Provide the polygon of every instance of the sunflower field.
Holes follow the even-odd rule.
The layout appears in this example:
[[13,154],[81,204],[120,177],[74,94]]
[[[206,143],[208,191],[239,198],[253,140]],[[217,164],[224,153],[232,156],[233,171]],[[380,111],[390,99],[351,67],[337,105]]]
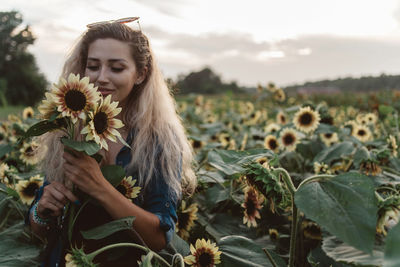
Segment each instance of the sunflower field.
[[[270,83],[267,87],[258,86],[257,94],[237,97],[231,95],[213,96],[194,95],[178,98],[177,105],[195,154],[195,168],[198,184],[194,195],[184,197],[179,206],[176,233],[169,247],[161,252],[148,251],[139,266],[300,266],[400,266],[400,189],[399,128],[400,92],[386,91],[378,95],[353,95],[354,99],[341,96],[311,97],[303,96],[288,97],[284,91]],[[24,224],[24,218],[37,188],[43,184],[43,176],[37,168],[41,158],[33,152],[40,145],[34,141],[19,142],[29,127],[38,121],[33,109],[27,107],[21,115],[11,115],[0,125],[0,240],[0,266],[30,266],[39,264],[38,257],[46,243],[34,236]],[[93,256],[74,249],[66,258],[67,262],[81,266],[93,266]]]

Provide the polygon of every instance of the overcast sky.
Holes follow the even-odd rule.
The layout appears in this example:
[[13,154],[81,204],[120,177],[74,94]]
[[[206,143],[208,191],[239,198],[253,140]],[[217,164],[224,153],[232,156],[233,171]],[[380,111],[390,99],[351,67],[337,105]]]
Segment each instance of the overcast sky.
[[[67,51],[89,23],[132,16],[139,16],[142,30],[148,35],[157,59],[165,76],[176,79],[177,75],[199,70],[208,65],[226,81],[236,80],[240,85],[254,86],[258,83],[265,84],[271,80],[281,86],[309,81],[351,76],[356,77],[363,75],[400,74],[400,0],[297,0],[282,0],[278,1],[262,0],[130,0],[10,0],[0,2],[0,11],[18,10],[22,13],[25,23],[30,24],[37,41],[29,50],[37,57],[38,65],[50,82],[57,82]],[[137,27],[137,23],[131,23],[132,27]]]

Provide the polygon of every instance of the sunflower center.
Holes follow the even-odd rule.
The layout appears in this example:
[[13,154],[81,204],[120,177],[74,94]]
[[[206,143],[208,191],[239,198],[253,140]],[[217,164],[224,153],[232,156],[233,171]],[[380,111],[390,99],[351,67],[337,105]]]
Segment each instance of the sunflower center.
[[178,220],[178,224],[180,229],[186,229],[188,224],[189,224],[189,214],[187,213],[181,213],[180,215],[179,213]]
[[103,112],[100,112],[96,114],[93,120],[94,122],[94,126],[97,134],[101,134],[107,129],[108,125],[108,121],[107,114]]
[[269,147],[273,150],[275,150],[277,148],[277,144],[276,140],[272,139],[271,139],[268,144],[269,144]]
[[33,150],[31,146],[29,147],[25,150],[25,155],[29,155],[28,156],[33,154]]
[[86,105],[86,101],[87,101],[85,94],[78,90],[74,89],[70,90],[65,94],[65,100],[66,106],[70,109],[74,111],[79,111],[84,109]]
[[310,113],[306,113],[301,116],[300,117],[300,124],[303,125],[308,125],[312,123],[313,117]]
[[199,260],[200,266],[205,266],[203,267],[211,266],[212,262],[212,258],[210,254],[206,252],[204,253],[203,253],[199,256]]
[[359,130],[358,133],[359,136],[363,136],[366,135],[366,131],[364,130]]
[[286,123],[286,117],[282,115],[280,117],[281,122],[284,124]]
[[325,133],[325,137],[329,139],[332,137],[332,133]]
[[35,196],[35,192],[39,187],[37,183],[32,182],[30,183],[29,183],[27,187],[23,189],[23,195],[31,197]]
[[193,147],[196,148],[201,148],[201,142],[196,140],[193,142]]
[[254,214],[256,210],[256,206],[254,202],[254,199],[251,197],[250,196],[246,204],[246,208],[248,216],[254,216]]
[[120,184],[116,187],[117,191],[119,191],[122,195],[126,195],[127,191],[127,189],[124,185]]
[[295,139],[294,139],[293,135],[289,134],[288,134],[284,136],[283,139],[285,145],[289,145],[293,144]]

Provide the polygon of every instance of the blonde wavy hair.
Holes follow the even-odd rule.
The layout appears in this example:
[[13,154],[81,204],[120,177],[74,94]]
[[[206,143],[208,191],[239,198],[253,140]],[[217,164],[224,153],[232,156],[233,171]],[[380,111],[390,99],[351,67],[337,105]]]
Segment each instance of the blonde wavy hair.
[[[66,78],[71,73],[78,73],[84,77],[89,45],[98,39],[110,38],[126,42],[129,46],[139,74],[146,73],[146,77],[142,83],[135,85],[129,95],[121,117],[127,130],[134,131],[134,138],[131,144],[131,161],[127,167],[127,173],[137,173],[139,185],[145,189],[151,179],[154,179],[156,172],[160,172],[170,189],[169,191],[179,197],[181,193],[193,193],[196,185],[196,179],[193,170],[193,152],[184,130],[181,119],[177,114],[175,102],[156,63],[147,37],[141,32],[119,23],[108,23],[89,28],[79,39],[69,54],[63,68],[62,77]],[[41,142],[47,144],[47,150],[42,167],[49,181],[59,180],[70,186],[63,176],[62,159],[63,146],[59,140],[62,135],[61,131],[55,131],[42,136]]]

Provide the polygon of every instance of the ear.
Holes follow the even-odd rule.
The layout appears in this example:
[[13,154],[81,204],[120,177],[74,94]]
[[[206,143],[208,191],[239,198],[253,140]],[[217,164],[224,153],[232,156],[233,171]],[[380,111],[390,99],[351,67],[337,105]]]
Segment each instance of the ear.
[[144,67],[143,71],[140,73],[135,83],[136,85],[137,83],[137,85],[142,83],[145,79],[147,77],[148,69],[147,67]]

